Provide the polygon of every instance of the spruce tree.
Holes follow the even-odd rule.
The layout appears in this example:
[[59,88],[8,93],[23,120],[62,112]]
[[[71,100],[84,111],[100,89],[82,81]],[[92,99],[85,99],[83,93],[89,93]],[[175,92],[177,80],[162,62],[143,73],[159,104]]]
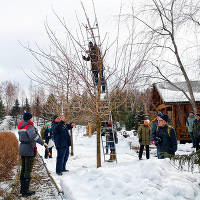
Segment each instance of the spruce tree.
[[16,99],[15,102],[14,106],[12,108],[11,112],[11,116],[16,117],[20,114],[20,108],[19,104],[20,106],[18,99]]
[[0,98],[0,119],[4,119],[3,118],[5,115],[5,107],[2,100]]
[[29,112],[31,111],[31,107],[30,106],[27,98],[26,97],[24,108],[23,106],[24,111]]

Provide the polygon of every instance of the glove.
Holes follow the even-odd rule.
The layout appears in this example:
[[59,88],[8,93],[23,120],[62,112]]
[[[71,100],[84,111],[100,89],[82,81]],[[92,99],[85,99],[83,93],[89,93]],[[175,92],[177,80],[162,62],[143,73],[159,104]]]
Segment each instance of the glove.
[[151,144],[154,144],[154,141],[152,139]]
[[48,144],[46,143],[44,143],[44,147],[47,148],[48,148]]
[[82,55],[82,57],[85,61],[86,59],[86,57]]
[[75,127],[75,124],[73,123],[70,125],[73,127]]
[[142,141],[142,139],[139,139],[139,143],[143,142]]

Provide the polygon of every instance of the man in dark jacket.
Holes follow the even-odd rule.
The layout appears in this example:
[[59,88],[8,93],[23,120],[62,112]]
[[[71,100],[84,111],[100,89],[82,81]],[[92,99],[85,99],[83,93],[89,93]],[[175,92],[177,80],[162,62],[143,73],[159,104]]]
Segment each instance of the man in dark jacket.
[[31,177],[31,173],[33,166],[34,158],[37,152],[36,143],[38,143],[45,146],[46,147],[48,146],[41,138],[38,133],[36,128],[34,126],[33,122],[31,121],[32,115],[31,113],[27,112],[23,114],[23,121],[21,121],[18,125],[18,129],[20,145],[19,148],[19,153],[21,157],[22,164],[20,177],[21,187],[20,193],[22,193],[22,196],[25,197],[35,194],[35,191],[30,191],[29,188]]
[[171,155],[175,155],[175,153],[177,150],[177,140],[175,131],[172,127],[167,124],[168,120],[168,115],[164,115],[159,117],[162,118],[158,120],[158,126],[155,132],[152,133],[152,136],[158,151],[158,158],[161,159],[168,157]]
[[59,115],[55,115],[53,119],[52,127],[52,131],[55,144],[57,151],[57,157],[56,168],[56,172],[58,175],[62,175],[62,172],[65,172],[69,170],[66,170],[66,165],[69,155],[69,148],[71,145],[71,138],[69,134],[69,130],[73,128],[76,125],[74,124],[66,124],[65,122],[66,120],[64,116],[62,117],[57,116]]
[[194,120],[192,132],[193,132],[195,139],[196,146],[196,150],[197,152],[200,148],[199,144],[200,142],[200,113],[197,113],[196,115],[196,119]]
[[103,73],[103,62],[101,56],[99,47],[95,44],[92,44],[94,43],[90,41],[89,44],[89,50],[85,52],[88,53],[88,57],[82,56],[82,58],[86,61],[91,61],[91,71],[92,71],[95,84],[98,85],[99,73],[101,70],[101,79],[102,93],[105,93],[105,81]]

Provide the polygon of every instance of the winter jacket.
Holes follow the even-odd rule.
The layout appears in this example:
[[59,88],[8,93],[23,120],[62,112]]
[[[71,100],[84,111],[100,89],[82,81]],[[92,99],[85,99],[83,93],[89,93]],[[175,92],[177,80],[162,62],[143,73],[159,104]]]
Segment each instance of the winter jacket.
[[159,127],[155,130],[157,131],[152,132],[152,136],[155,143],[158,141],[157,145],[157,149],[162,153],[166,152],[166,153],[174,155],[177,150],[177,141],[176,134],[174,128],[170,127],[169,128],[167,124],[166,126],[162,127]]
[[153,138],[153,132],[154,134],[157,128],[158,123],[157,119],[155,119],[152,125],[151,132],[150,134],[151,140],[155,140]]
[[67,147],[71,146],[71,138],[69,134],[69,133],[68,129],[69,130],[73,128],[71,125],[72,124],[67,124],[62,121],[61,122],[57,123],[59,122],[54,122],[52,125],[52,132],[56,148],[60,148]]
[[140,125],[140,127],[138,129],[138,137],[141,145],[150,145],[150,127],[148,126]]
[[[112,128],[107,128],[105,129],[101,132],[102,137],[103,136],[106,136],[106,141],[114,141],[117,145],[118,142],[117,133],[114,129],[113,131]],[[113,137],[114,135],[114,139]]]
[[200,138],[200,120],[196,120],[198,119],[194,120],[193,126],[193,130],[192,131],[194,135],[195,138]]
[[186,122],[186,125],[188,129],[188,132],[193,132],[193,126],[195,118],[195,116],[192,116],[188,117],[188,118]]
[[49,139],[52,139],[52,129],[50,128],[46,128],[44,132],[44,135],[45,141],[48,145]]
[[31,123],[27,121],[21,121],[18,125],[18,131],[20,144],[19,149],[19,154],[22,156],[33,156],[35,155],[36,147],[36,143],[38,143],[42,145],[44,144],[44,142],[39,135],[36,128],[34,126],[33,122]]

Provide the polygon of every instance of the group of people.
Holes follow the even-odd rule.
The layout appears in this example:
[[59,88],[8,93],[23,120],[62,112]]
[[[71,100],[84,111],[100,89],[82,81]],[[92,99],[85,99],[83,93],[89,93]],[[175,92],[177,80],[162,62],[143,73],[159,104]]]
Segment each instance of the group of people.
[[36,142],[45,147],[45,157],[49,156],[51,159],[52,155],[52,147],[48,147],[49,140],[53,138],[57,152],[56,169],[56,173],[61,176],[63,172],[67,172],[66,165],[69,155],[69,148],[71,145],[71,140],[69,132],[76,124],[71,123],[67,125],[65,116],[61,116],[55,115],[53,118],[52,125],[49,124],[45,130],[45,142],[41,137],[36,129],[32,120],[32,113],[26,112],[23,116],[23,120],[18,125],[18,131],[20,144],[19,149],[19,153],[21,157],[21,168],[20,181],[21,187],[20,192],[24,198],[25,197],[35,194],[35,191],[30,191],[29,188],[31,177],[31,172],[33,167],[34,159],[36,155],[37,151]]
[[149,159],[150,157],[149,149],[149,145],[154,143],[156,145],[157,151],[157,155],[158,159],[163,159],[170,156],[174,155],[177,150],[177,141],[176,134],[174,128],[169,125],[168,122],[168,115],[163,114],[159,112],[156,118],[153,122],[151,126],[150,125],[150,121],[148,120],[144,120],[144,123],[139,127],[138,131],[139,143],[140,143],[139,158],[141,161],[143,152],[145,145],[146,151],[146,158]]
[[[146,153],[146,158],[149,159],[150,157],[149,149],[149,145],[154,143],[157,149],[157,155],[158,159],[163,159],[174,155],[177,150],[177,140],[176,133],[173,127],[171,127],[168,123],[168,115],[162,114],[160,111],[157,115],[156,119],[152,121],[152,123],[150,126],[150,122],[148,119],[144,120],[143,124],[139,126],[138,131],[138,136],[140,145],[139,156],[140,161],[142,158],[143,151],[145,145]],[[200,115],[198,112],[195,116],[194,112],[190,112],[186,122],[187,128],[188,126],[188,131],[192,140],[193,146],[191,147],[196,148],[197,152],[200,148]]]

